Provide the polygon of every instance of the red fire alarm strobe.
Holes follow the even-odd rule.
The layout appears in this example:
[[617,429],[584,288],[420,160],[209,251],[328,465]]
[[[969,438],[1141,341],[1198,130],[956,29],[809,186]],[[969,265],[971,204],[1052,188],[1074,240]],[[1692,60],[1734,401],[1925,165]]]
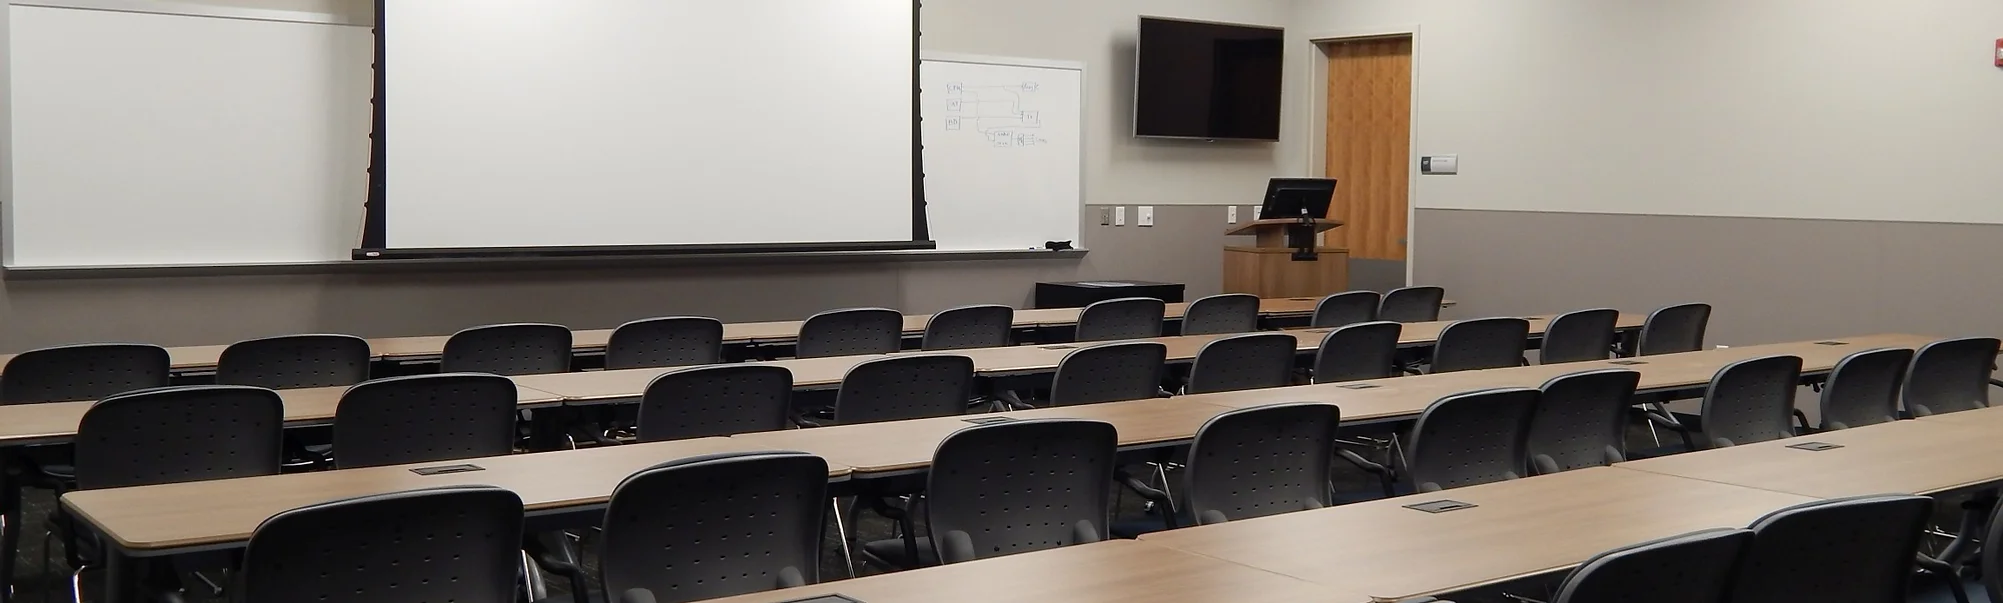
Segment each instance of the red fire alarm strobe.
[[1998,39],[1996,43],[1995,65],[2000,68],[2003,68],[2003,39]]

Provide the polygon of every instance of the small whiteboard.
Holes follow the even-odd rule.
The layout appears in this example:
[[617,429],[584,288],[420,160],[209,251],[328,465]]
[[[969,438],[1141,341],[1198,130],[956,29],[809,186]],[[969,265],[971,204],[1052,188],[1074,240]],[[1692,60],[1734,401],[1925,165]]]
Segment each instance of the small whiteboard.
[[1070,241],[1079,248],[1082,184],[1084,65],[1080,63],[925,53],[921,62],[924,180],[930,234],[940,250],[1006,250],[1039,248],[1049,241]]

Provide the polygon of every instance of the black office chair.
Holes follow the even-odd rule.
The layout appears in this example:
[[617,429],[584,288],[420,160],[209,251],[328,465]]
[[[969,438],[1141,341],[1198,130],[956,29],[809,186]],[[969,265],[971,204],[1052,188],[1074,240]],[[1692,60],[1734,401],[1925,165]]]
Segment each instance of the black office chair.
[[1185,470],[1187,506],[1196,523],[1204,525],[1320,508],[1331,504],[1329,477],[1340,418],[1338,407],[1322,404],[1280,404],[1231,411],[1209,419],[1196,433]]
[[1417,492],[1429,492],[1520,478],[1526,475],[1526,445],[1532,417],[1540,395],[1538,390],[1523,388],[1501,388],[1452,395],[1434,402],[1419,417],[1407,452],[1409,480]]
[[1194,394],[1223,392],[1291,385],[1298,341],[1292,334],[1268,332],[1228,336],[1207,343],[1200,348],[1192,364],[1185,393]]
[[81,344],[38,349],[18,354],[0,370],[0,404],[20,404],[50,402],[96,400],[124,392],[168,386],[171,362],[168,352],[163,347],[143,344]]
[[1528,447],[1533,471],[1546,474],[1625,461],[1625,437],[1627,412],[1631,407],[1640,376],[1639,372],[1623,369],[1606,369],[1564,375],[1545,382],[1532,419]]
[[1074,341],[1087,342],[1161,337],[1166,304],[1160,299],[1148,298],[1121,298],[1096,302],[1089,305],[1079,314]]
[[512,452],[516,432],[517,388],[510,379],[492,374],[450,373],[385,378],[350,387],[339,400],[333,423],[333,455],[336,466],[343,469],[508,455]]
[[1770,356],[1731,363],[1716,373],[1706,390],[1697,428],[1703,436],[1697,441],[1700,449],[1719,448],[1793,437],[1792,422],[1795,392],[1800,383],[1802,359],[1794,356]]
[[1012,346],[1013,322],[1013,308],[1000,305],[974,305],[954,308],[932,315],[928,320],[922,338],[921,347],[926,350],[950,350]]
[[637,320],[620,325],[610,334],[605,353],[605,368],[609,370],[704,365],[723,362],[723,322],[713,318],[690,316],[675,316]]
[[1326,335],[1319,346],[1315,360],[1313,378],[1315,383],[1331,383],[1396,377],[1402,374],[1396,359],[1403,326],[1399,323],[1387,321],[1376,321],[1353,324],[1337,328]]
[[651,381],[643,394],[638,415],[638,439],[643,442],[676,440],[789,429],[793,380],[792,372],[783,366],[763,364],[728,364],[677,370],[660,375]]
[[247,603],[428,603],[440,601],[513,601],[515,579],[521,568],[518,550],[523,520],[523,502],[514,492],[490,486],[455,486],[376,495],[318,504],[282,512],[262,522],[253,533],[246,552],[236,601]]
[[1431,286],[1416,286],[1396,289],[1385,294],[1376,319],[1403,323],[1438,321],[1444,299],[1444,288]]
[[846,373],[837,393],[833,418],[840,425],[955,415],[962,414],[972,393],[974,363],[970,357],[953,355],[915,355],[885,358],[859,363]]
[[[1552,603],[1725,603],[1734,575],[1753,539],[1752,532],[1742,529],[1714,529],[1675,536],[1616,549],[1599,554],[1570,572],[1560,586]],[[1784,598],[1778,600],[1805,601],[1810,599]]]
[[1616,331],[1620,313],[1613,309],[1592,309],[1571,312],[1559,316],[1548,322],[1540,348],[1540,364],[1549,364],[1604,360],[1613,354],[1617,338]]
[[[894,567],[955,563],[1100,541],[1109,537],[1107,524],[1117,438],[1113,425],[1094,421],[1052,419],[1011,421],[964,428],[948,436],[935,451],[928,480],[925,512],[930,537],[916,537],[908,519],[901,539],[874,541],[863,546],[868,559]],[[909,562],[915,552],[919,563]]]
[[606,511],[599,556],[602,590],[612,601],[678,603],[766,591],[817,583],[827,483],[828,464],[819,457],[799,452],[745,452],[701,456],[664,463],[625,478],[614,491]]
[[1450,324],[1441,331],[1435,344],[1428,372],[1434,374],[1469,370],[1514,367],[1523,365],[1529,330],[1528,321],[1522,318],[1501,317],[1458,321]]
[[241,341],[227,346],[219,357],[215,379],[216,384],[244,385],[277,389],[348,386],[368,380],[372,353],[366,340],[349,335],[312,334],[274,337]]
[[1181,335],[1248,333],[1258,330],[1260,300],[1257,296],[1248,294],[1221,294],[1201,298],[1188,305],[1182,320]]
[[1160,397],[1165,370],[1166,345],[1156,342],[1118,342],[1095,345],[1074,350],[1066,354],[1058,363],[1049,396],[1050,406],[1065,406]]
[[1899,395],[1906,371],[1914,355],[1913,350],[1892,348],[1868,350],[1852,354],[1840,360],[1829,374],[1820,397],[1821,430],[1833,430],[1872,425],[1898,420]]
[[1904,384],[1903,399],[1907,410],[1918,417],[1989,407],[1988,389],[1998,353],[1999,341],[1994,338],[1962,338],[1932,342],[1920,348],[1913,358]]
[[883,308],[855,308],[822,312],[811,316],[802,324],[796,344],[795,357],[808,358],[891,353],[901,350],[903,343],[903,315],[897,311]]
[[1689,303],[1660,308],[1649,315],[1644,323],[1639,337],[1637,354],[1642,356],[1699,351],[1704,349],[1705,334],[1712,308],[1709,304]]
[[1311,327],[1320,328],[1339,327],[1378,320],[1378,310],[1384,296],[1374,291],[1352,291],[1326,296],[1319,301],[1311,318]]
[[1907,586],[1933,505],[1932,499],[1921,496],[1881,495],[1823,500],[1797,505],[1767,514],[1749,526],[1754,537],[1741,562],[1729,600],[1749,602],[1774,601],[1806,601],[1872,603],[1901,603],[1906,601]]
[[569,329],[560,325],[536,323],[513,323],[482,326],[466,329],[452,335],[444,345],[439,371],[447,373],[487,373],[499,375],[524,375],[568,372],[571,368],[572,335]]
[[[1988,596],[1988,601],[1995,602],[2003,601],[2003,546],[1982,546],[1977,561],[1982,578],[1981,585]],[[1995,505],[1995,509],[1988,515],[1983,543],[2003,543],[2003,505]],[[1959,582],[1958,568],[1951,566],[1940,568],[1939,574],[1947,576],[1958,603],[1967,603],[1968,599]],[[1963,522],[1965,526],[1975,522]]]

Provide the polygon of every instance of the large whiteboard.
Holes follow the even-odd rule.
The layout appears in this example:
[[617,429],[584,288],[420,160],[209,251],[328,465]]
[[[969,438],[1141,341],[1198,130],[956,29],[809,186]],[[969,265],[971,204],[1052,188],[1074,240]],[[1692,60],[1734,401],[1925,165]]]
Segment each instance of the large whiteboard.
[[1082,121],[1084,66],[1077,63],[925,53],[921,66],[925,188],[930,234],[941,250],[1009,250],[1041,247],[1046,241],[1071,241],[1078,246],[1082,189]]

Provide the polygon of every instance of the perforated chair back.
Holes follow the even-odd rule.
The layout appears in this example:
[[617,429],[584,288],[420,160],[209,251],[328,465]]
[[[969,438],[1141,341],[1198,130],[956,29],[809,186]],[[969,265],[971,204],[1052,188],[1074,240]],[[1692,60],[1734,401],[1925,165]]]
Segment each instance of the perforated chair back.
[[1541,364],[1548,364],[1605,360],[1613,353],[1619,317],[1619,311],[1612,309],[1593,309],[1570,312],[1559,316],[1549,322],[1542,338],[1539,355]]
[[1429,373],[1440,373],[1521,366],[1524,362],[1529,330],[1528,321],[1522,318],[1500,317],[1459,321],[1452,323],[1441,331],[1435,344]]
[[1014,308],[1000,305],[975,305],[954,308],[932,315],[927,322],[921,344],[924,350],[946,350],[1000,347],[1012,345],[1013,319]]
[[1100,541],[1108,538],[1109,501],[1117,442],[1115,427],[1103,422],[1059,419],[1003,422],[966,428],[949,435],[936,449],[929,478],[926,510],[935,552],[942,563],[953,563]]
[[212,385],[149,389],[113,395],[93,404],[82,416],[75,440],[75,475],[78,487],[85,490],[269,475],[280,471],[283,403],[277,392],[260,387]]
[[1230,411],[1212,418],[1199,429],[1193,441],[1185,473],[1189,509],[1200,525],[1320,508],[1330,504],[1331,493],[1328,479],[1339,419],[1337,406],[1321,404],[1281,404]]
[[645,442],[685,439],[784,430],[790,426],[789,415],[794,376],[786,367],[766,364],[727,364],[671,371],[654,378],[643,393],[638,416],[638,438]]
[[1152,338],[1161,336],[1166,304],[1161,299],[1147,298],[1121,298],[1096,302],[1089,305],[1080,313],[1074,339],[1080,342],[1104,341],[1126,339]]
[[1651,355],[1699,351],[1704,348],[1705,335],[1712,308],[1709,304],[1691,303],[1661,308],[1651,313],[1644,323],[1638,340],[1638,355]]
[[1999,344],[1996,338],[1961,338],[1933,342],[1919,348],[1907,373],[1903,396],[1906,407],[1914,416],[1927,416],[1989,407],[1989,380],[1994,371]]
[[1799,601],[1897,603],[1906,601],[1908,579],[1933,507],[1931,499],[1923,496],[1883,495],[1824,500],[1793,506],[1770,513],[1749,526],[1754,538],[1738,569],[1730,601]]
[[1701,410],[1701,448],[1719,448],[1793,437],[1792,416],[1796,389],[1800,384],[1801,358],[1793,356],[1770,356],[1736,362],[1728,365],[1715,374],[1705,393]]
[[444,346],[440,367],[442,373],[487,373],[499,375],[524,375],[568,372],[571,368],[572,335],[569,329],[560,325],[536,323],[517,323],[482,326],[466,329],[452,335]]
[[828,464],[819,457],[799,452],[748,452],[702,456],[665,463],[630,476],[616,487],[607,509],[600,552],[602,586],[611,601],[634,589],[645,589],[657,603],[679,603],[811,584],[818,581],[819,550],[826,497]]
[[1625,460],[1625,436],[1627,412],[1633,403],[1641,373],[1624,369],[1606,369],[1569,374],[1549,380],[1540,388],[1542,393],[1532,418],[1528,449],[1534,470],[1541,474],[1553,473],[1588,467],[1605,466]]
[[[2003,601],[2003,546],[1982,546],[1978,561],[1984,589],[1990,602]],[[1991,513],[1985,529],[1985,538],[1979,542],[1988,543],[1996,543],[2003,542],[2003,505],[1995,505],[1996,509]]]
[[1397,354],[1403,326],[1399,323],[1386,321],[1376,321],[1348,325],[1337,328],[1324,337],[1317,351],[1313,373],[1315,383],[1331,383],[1396,377],[1402,374],[1397,364]]
[[1224,392],[1291,385],[1298,341],[1292,334],[1267,332],[1228,336],[1206,343],[1198,352],[1193,362],[1184,392],[1192,394]]
[[1184,312],[1181,333],[1185,335],[1247,333],[1259,330],[1260,298],[1254,295],[1240,293],[1214,295],[1201,298],[1190,304]]
[[962,414],[972,394],[974,363],[970,357],[955,355],[924,355],[920,356],[900,356],[869,361],[857,365],[847,372],[837,393],[834,417],[838,423],[850,424],[944,416]]
[[1825,430],[1845,429],[1889,422],[1897,419],[1899,396],[1907,368],[1915,354],[1912,350],[1892,348],[1868,350],[1852,354],[1840,360],[1829,374],[1820,397],[1821,428]]
[[1383,299],[1382,295],[1374,291],[1349,291],[1324,297],[1319,301],[1311,318],[1311,326],[1317,328],[1339,327],[1378,320],[1378,311]]
[[1444,299],[1444,289],[1436,286],[1416,286],[1396,289],[1385,294],[1376,319],[1397,322],[1427,322],[1438,321]]
[[1526,445],[1532,416],[1540,394],[1538,390],[1523,388],[1503,388],[1457,394],[1437,400],[1420,415],[1408,451],[1408,473],[1415,490],[1429,492],[1520,478],[1526,475]]
[[605,369],[622,369],[707,365],[723,361],[724,324],[720,321],[710,317],[677,316],[646,319],[625,323],[614,330],[607,343],[605,355]]
[[368,380],[372,353],[366,340],[348,335],[326,334],[285,336],[241,341],[227,346],[219,357],[215,379],[218,384],[255,386],[276,389],[348,386]]
[[96,400],[120,393],[168,385],[171,362],[168,352],[160,346],[141,344],[82,344],[33,350],[16,355],[0,371],[0,404],[18,404],[48,402]]
[[333,423],[333,452],[336,465],[342,469],[508,455],[512,452],[516,433],[517,388],[510,379],[492,374],[449,373],[385,378],[350,387],[339,400]]
[[901,350],[903,342],[903,315],[897,311],[883,308],[855,308],[822,312],[809,317],[801,326],[796,345],[795,357],[809,358],[890,353]]
[[[1752,539],[1752,533],[1743,529],[1715,529],[1676,536],[1621,548],[1599,554],[1572,571],[1562,582],[1553,603],[1723,603],[1732,585],[1731,580]],[[1782,598],[1790,601],[1807,599]]]
[[511,602],[519,564],[524,504],[514,492],[489,486],[460,486],[384,494],[312,505],[279,513],[260,524],[252,535],[245,555],[238,600],[246,603],[433,603],[447,601]]
[[1164,376],[1167,351],[1166,345],[1156,342],[1117,342],[1084,347],[1069,352],[1059,361],[1050,391],[1049,402],[1052,406],[1064,406],[1159,397]]

